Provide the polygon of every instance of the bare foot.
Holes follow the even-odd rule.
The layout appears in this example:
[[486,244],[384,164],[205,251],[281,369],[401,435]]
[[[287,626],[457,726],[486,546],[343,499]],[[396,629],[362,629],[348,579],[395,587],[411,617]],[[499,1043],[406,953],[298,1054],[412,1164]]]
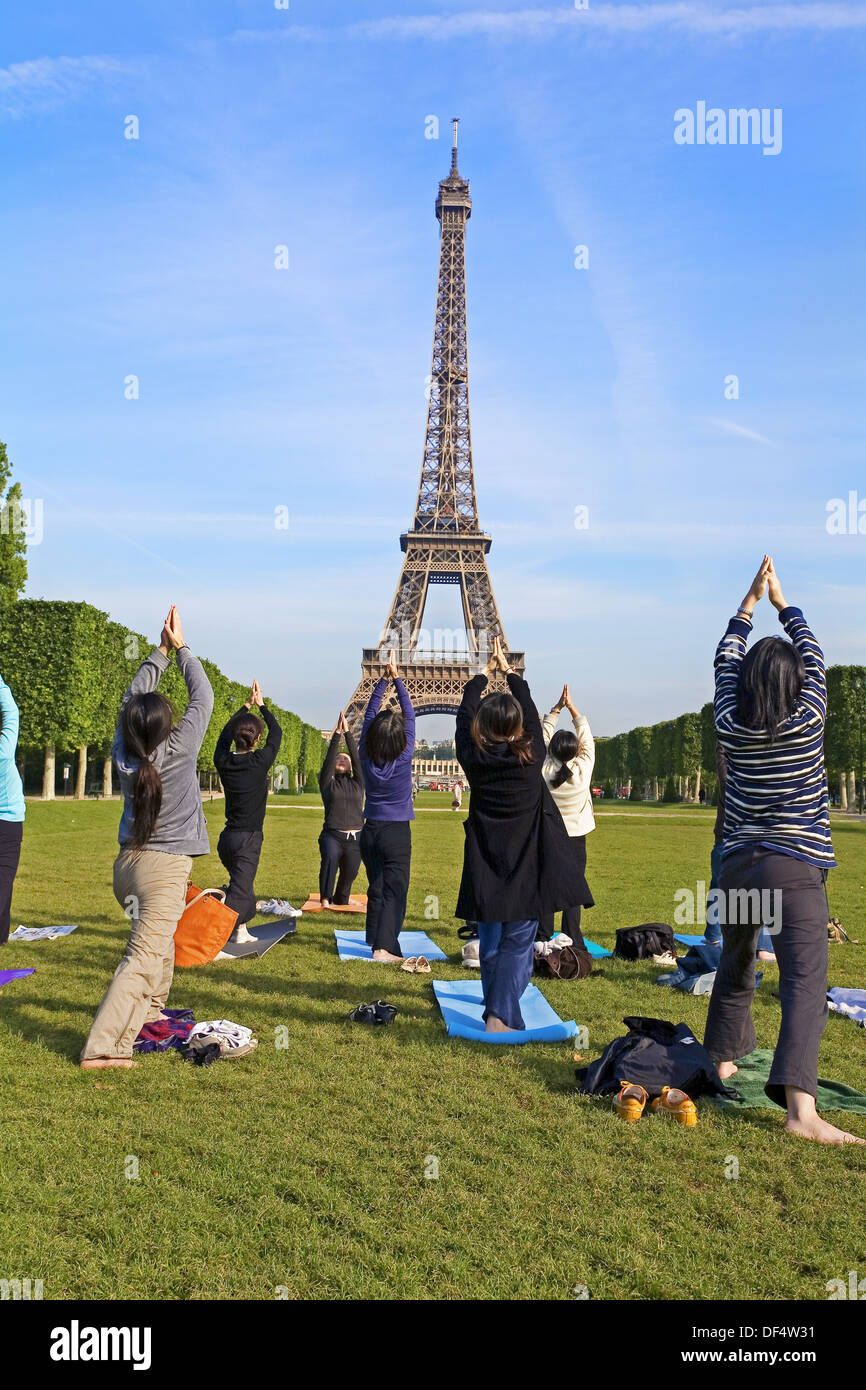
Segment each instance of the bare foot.
[[764,962],[776,963],[776,957],[775,953],[761,950],[757,952],[757,959]]
[[331,904],[330,900],[326,899],[320,899],[320,905],[323,910],[328,910],[331,908]]
[[501,1033],[515,1031],[506,1025],[500,1019],[493,1015],[489,1015],[486,1021],[485,1030],[489,1032]]
[[393,964],[402,964],[403,957],[394,955],[383,949],[373,950],[372,958],[374,962]]
[[866,1140],[834,1126],[823,1120],[818,1114],[808,1119],[802,1120],[789,1117],[784,1127],[787,1132],[825,1144],[866,1144]]
[[717,1065],[717,1069],[720,1079],[726,1080],[738,1072],[738,1067],[732,1062],[722,1062]]
[[92,1058],[81,1061],[79,1066],[83,1069],[97,1069],[120,1068],[128,1069],[137,1066],[136,1060],[117,1057],[106,1057],[104,1058]]

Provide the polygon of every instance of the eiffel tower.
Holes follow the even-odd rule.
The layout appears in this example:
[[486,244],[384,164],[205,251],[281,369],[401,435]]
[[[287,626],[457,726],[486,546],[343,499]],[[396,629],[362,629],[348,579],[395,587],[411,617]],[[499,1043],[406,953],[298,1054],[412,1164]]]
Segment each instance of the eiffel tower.
[[[468,183],[459,173],[457,158],[458,119],[454,119],[451,172],[440,184],[435,209],[441,228],[439,271],[426,434],[419,490],[412,529],[399,537],[405,559],[388,618],[377,647],[363,650],[361,680],[346,710],[346,719],[356,732],[392,647],[396,650],[399,669],[417,713],[457,713],[465,682],[485,665],[498,635],[509,663],[518,674],[524,670],[524,654],[508,648],[486,561],[492,538],[481,530],[477,512],[471,442],[468,377],[464,232],[472,210]],[[467,644],[459,650],[424,648],[422,622],[429,584],[451,584],[460,586]],[[506,688],[499,674],[487,688]]]

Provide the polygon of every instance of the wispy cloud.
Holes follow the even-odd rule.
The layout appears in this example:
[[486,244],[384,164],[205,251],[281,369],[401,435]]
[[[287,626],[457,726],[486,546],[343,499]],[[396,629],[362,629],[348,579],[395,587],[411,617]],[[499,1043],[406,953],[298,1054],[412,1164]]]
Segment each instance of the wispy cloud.
[[593,2],[588,8],[527,9],[506,11],[482,9],[451,15],[392,16],[329,29],[295,25],[282,30],[241,30],[232,35],[238,41],[268,40],[276,37],[301,42],[315,42],[338,36],[360,37],[372,40],[417,40],[439,42],[475,36],[501,40],[547,40],[590,33],[638,34],[649,31],[668,30],[717,37],[737,38],[754,33],[801,31],[832,32],[866,28],[866,7],[858,3],[789,3],[721,8],[692,0],[677,0],[673,3],[617,4]]
[[41,58],[12,64],[0,70],[0,112],[13,117],[19,117],[47,110],[85,94],[95,85],[113,80],[134,70],[134,64],[106,56],[95,55],[74,57]]
[[776,443],[760,433],[744,426],[731,421],[717,418],[711,418],[707,421],[719,430],[774,448],[779,447]]

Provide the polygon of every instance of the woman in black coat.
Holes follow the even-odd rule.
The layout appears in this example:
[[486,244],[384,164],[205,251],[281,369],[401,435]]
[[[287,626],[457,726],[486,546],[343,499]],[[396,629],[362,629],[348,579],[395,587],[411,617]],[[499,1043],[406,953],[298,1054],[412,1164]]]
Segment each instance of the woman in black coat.
[[[456,725],[456,755],[466,775],[471,791],[469,814],[465,823],[464,866],[455,916],[477,922],[487,1031],[508,1031],[525,1027],[518,1002],[532,975],[534,944],[539,918],[565,908],[580,897],[582,878],[561,816],[541,775],[546,752],[541,722],[526,683],[510,670],[497,637],[486,671],[466,683]],[[494,693],[481,700],[489,677],[498,668],[505,673],[510,693]]]

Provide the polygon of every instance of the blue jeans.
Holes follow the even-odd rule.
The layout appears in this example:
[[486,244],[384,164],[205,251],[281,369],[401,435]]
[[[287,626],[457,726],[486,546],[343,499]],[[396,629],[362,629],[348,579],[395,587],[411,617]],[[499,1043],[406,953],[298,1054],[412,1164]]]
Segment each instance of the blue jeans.
[[537,920],[504,922],[478,922],[479,948],[483,997],[485,1006],[483,1017],[485,1022],[490,1014],[499,1019],[509,1028],[521,1031],[525,1025],[518,1003],[532,976],[534,957],[534,945],[538,924]]

